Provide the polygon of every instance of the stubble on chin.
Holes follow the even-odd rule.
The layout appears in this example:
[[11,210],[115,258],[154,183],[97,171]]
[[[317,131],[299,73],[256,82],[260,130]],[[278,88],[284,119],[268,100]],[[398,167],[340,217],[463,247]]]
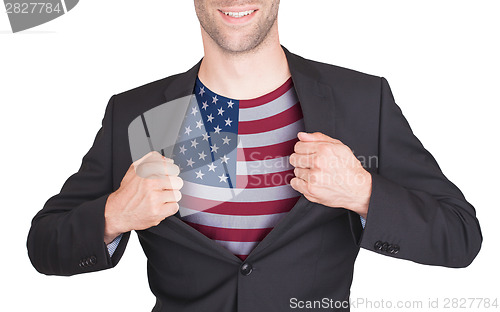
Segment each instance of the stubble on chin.
[[236,40],[231,39],[230,36],[225,35],[216,25],[216,16],[211,16],[208,12],[202,1],[197,4],[196,10],[200,24],[203,30],[225,54],[232,55],[239,54],[243,54],[255,52],[261,47],[270,33],[271,29],[276,22],[277,18],[277,11],[279,3],[277,3],[269,15],[264,19],[255,25],[253,29],[245,36]]

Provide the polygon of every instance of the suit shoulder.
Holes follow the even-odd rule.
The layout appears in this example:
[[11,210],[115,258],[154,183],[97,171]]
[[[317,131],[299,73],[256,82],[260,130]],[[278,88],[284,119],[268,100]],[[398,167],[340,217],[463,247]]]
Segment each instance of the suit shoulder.
[[314,69],[325,81],[331,81],[332,83],[345,85],[346,84],[361,86],[376,85],[380,87],[381,79],[383,77],[375,75],[348,68],[319,61],[309,59],[298,56],[308,63],[308,65]]
[[307,74],[311,77],[316,77],[319,83],[329,87],[333,94],[339,107],[349,107],[358,110],[365,110],[370,107],[377,112],[380,101],[382,86],[382,77],[343,67],[318,61],[301,58],[303,59],[295,63],[300,64],[300,71]]
[[128,125],[136,118],[145,112],[153,108],[165,103],[165,91],[170,84],[182,73],[172,75],[134,88],[114,95],[113,100],[114,107],[113,112],[113,117],[119,125]]
[[162,101],[164,96],[163,92],[171,82],[174,79],[182,73],[178,73],[155,81],[150,82],[145,84],[122,92],[115,94],[115,98],[120,100],[133,101],[139,100],[144,101],[150,100],[155,101]]

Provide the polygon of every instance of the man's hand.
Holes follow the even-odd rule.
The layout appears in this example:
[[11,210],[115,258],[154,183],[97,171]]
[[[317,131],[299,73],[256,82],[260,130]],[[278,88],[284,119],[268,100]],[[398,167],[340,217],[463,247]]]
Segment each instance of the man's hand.
[[105,234],[104,240],[107,245],[120,234],[133,230],[143,230],[157,225],[167,217],[176,213],[179,208],[178,202],[181,198],[181,194],[179,190],[183,185],[183,181],[178,175],[180,171],[178,166],[174,164],[172,159],[167,158],[155,151],[147,154],[140,159],[134,162],[129,168],[121,182],[120,187],[108,197],[105,209]]
[[291,165],[295,167],[294,171],[295,177],[291,179],[290,183],[293,188],[303,194],[310,201],[333,207],[342,207],[354,211],[366,219],[371,192],[371,174],[365,170],[349,148],[340,141],[319,132],[312,133],[298,132],[299,141],[295,145],[289,160]]

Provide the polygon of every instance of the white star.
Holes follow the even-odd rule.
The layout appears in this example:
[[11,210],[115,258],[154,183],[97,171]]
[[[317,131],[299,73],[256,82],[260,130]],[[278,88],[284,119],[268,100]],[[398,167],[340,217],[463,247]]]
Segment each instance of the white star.
[[226,123],[225,126],[231,126],[232,120],[230,120],[229,116],[228,119],[225,120]]
[[202,152],[197,154],[199,154],[199,159],[201,159],[205,160],[205,158],[207,155],[206,156],[203,150]]
[[202,129],[203,124],[202,120],[200,120],[196,122],[196,128]]
[[234,108],[232,107],[234,103],[233,103],[231,99],[227,104],[228,104],[228,108]]
[[219,132],[223,129],[219,128],[218,124],[215,128],[214,126],[214,132],[218,134],[219,133],[221,133]]
[[217,166],[216,166],[212,163],[208,165],[209,169],[209,171],[211,171],[215,172],[215,168],[217,168]]
[[190,128],[190,126],[186,127],[185,128],[185,135],[186,133],[189,137],[191,131],[192,131]]
[[196,178],[197,178],[204,179],[202,178],[204,174],[201,172],[201,168],[198,172],[194,172],[196,173]]
[[228,177],[223,174],[221,176],[217,176],[221,179],[220,180],[219,182],[224,182],[228,183],[227,182]]
[[223,142],[224,140],[223,144],[228,144],[229,146],[229,141],[232,139],[230,139],[226,136],[227,137],[223,138]]
[[198,111],[197,107],[193,107],[192,110],[191,114],[196,115],[196,114]]
[[213,114],[211,114],[207,116],[208,120],[206,121],[211,122],[213,122],[211,121],[215,118],[211,115]]
[[212,103],[215,103],[216,104],[218,100],[217,96],[216,94],[213,98]]
[[220,157],[221,161],[222,162],[227,164],[227,161],[231,158],[229,158],[225,155],[222,157]]
[[199,91],[200,96],[204,96],[203,95],[205,92],[204,87],[200,87],[200,93]]
[[221,106],[218,110],[218,115],[223,115],[224,110],[223,110]]
[[203,139],[204,141],[205,139],[208,143],[208,138],[211,137],[207,134],[209,133],[204,133],[203,135],[202,133]]
[[202,103],[203,106],[202,107],[202,109],[204,109],[205,111],[208,106],[207,101],[203,102]]
[[187,150],[184,146],[183,144],[180,148],[180,153],[184,154],[185,156],[185,151]]
[[193,167],[193,164],[196,162],[192,161],[192,158],[191,158],[187,160],[187,166]]
[[192,147],[196,148],[199,143],[195,140],[197,139],[195,139],[191,141],[191,147]]
[[217,152],[217,150],[220,148],[216,146],[216,144],[215,144],[211,146],[210,145],[211,151],[212,152],[218,153]]

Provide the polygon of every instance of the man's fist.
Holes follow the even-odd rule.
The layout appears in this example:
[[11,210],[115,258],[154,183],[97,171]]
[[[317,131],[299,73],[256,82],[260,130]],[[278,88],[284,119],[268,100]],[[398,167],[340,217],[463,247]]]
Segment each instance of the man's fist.
[[133,230],[142,230],[158,225],[161,221],[177,212],[179,208],[178,202],[181,198],[180,188],[183,186],[183,181],[178,175],[180,171],[178,166],[174,164],[172,159],[167,158],[155,151],[147,154],[140,159],[132,163],[121,182],[119,189],[109,195],[105,209],[105,234],[104,240],[106,244],[110,243],[114,238],[123,233]]
[[371,191],[371,175],[362,166],[360,162],[354,155],[348,146],[339,141],[319,132],[312,133],[298,132],[299,141],[294,145],[294,153],[290,155],[289,163],[295,167],[294,171],[295,177],[290,181],[291,187],[300,192],[310,201],[333,207],[342,207],[353,211],[366,218]]

